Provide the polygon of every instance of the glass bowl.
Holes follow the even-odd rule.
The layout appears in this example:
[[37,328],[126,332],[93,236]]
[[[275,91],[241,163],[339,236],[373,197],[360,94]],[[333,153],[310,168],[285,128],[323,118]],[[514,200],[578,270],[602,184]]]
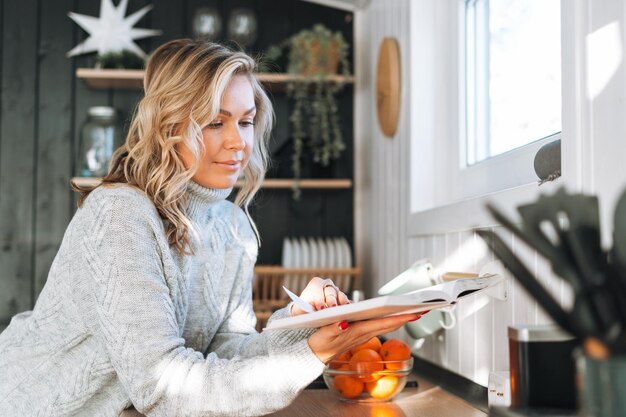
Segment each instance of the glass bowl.
[[378,361],[351,363],[350,361],[332,361],[324,368],[323,378],[330,391],[340,400],[351,402],[379,402],[392,400],[406,386],[407,378],[413,368],[413,357],[406,360],[392,361]]

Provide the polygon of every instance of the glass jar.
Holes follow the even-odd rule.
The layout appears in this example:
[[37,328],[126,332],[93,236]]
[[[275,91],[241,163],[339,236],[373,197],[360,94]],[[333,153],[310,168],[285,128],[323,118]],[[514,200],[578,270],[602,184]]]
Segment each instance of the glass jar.
[[114,150],[121,145],[121,128],[118,126],[115,108],[104,106],[89,107],[88,113],[88,117],[81,129],[81,139],[79,149],[76,175],[80,177],[102,177],[108,173],[109,166]]

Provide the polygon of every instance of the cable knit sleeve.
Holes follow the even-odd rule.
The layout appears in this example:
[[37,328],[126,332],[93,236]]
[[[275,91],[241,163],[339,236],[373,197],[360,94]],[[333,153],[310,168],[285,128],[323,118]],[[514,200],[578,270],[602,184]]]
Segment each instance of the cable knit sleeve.
[[[92,331],[104,346],[117,375],[136,409],[149,416],[183,416],[262,415],[282,408],[290,403],[301,390],[321,372],[323,366],[311,351],[306,340],[289,331],[262,336],[267,340],[263,356],[239,356],[228,359],[220,358],[214,353],[204,354],[185,347],[182,332],[181,318],[177,315],[176,302],[178,288],[167,280],[161,256],[162,248],[155,237],[160,226],[154,219],[154,208],[148,204],[138,204],[137,198],[116,197],[94,200],[89,196],[85,210],[91,210],[93,222],[84,229],[83,242],[86,264],[84,272],[89,278],[93,287],[91,298],[83,300],[82,306],[86,317],[94,315],[96,324],[92,324]],[[224,329],[224,334],[238,331],[233,316],[239,311],[248,316],[250,307],[246,299],[237,307]]]
[[[240,278],[235,283],[231,296],[230,310],[221,324],[209,347],[209,351],[217,353],[220,358],[232,358],[236,356],[249,357],[267,354],[274,351],[279,351],[298,341],[307,339],[316,329],[308,329],[281,331],[264,331],[259,334],[256,330],[256,319],[253,307],[252,296],[253,270],[256,259],[256,250],[243,250],[244,254],[239,263],[239,268],[236,275]],[[250,224],[251,221],[242,209],[236,208],[237,233],[232,236],[232,240],[238,240],[246,248],[256,248],[256,235]],[[290,317],[291,302],[286,307],[278,310],[269,318],[268,323],[279,318]],[[317,360],[313,352],[309,353]]]
[[[209,351],[217,353],[220,358],[231,358],[235,356],[250,357],[267,354],[273,351],[279,351],[298,341],[308,338],[316,329],[310,329],[275,331],[264,331],[259,334],[255,328],[256,320],[252,305],[251,288],[252,278],[245,280],[244,284],[240,285],[236,293],[238,301],[233,309],[221,325],[210,346]],[[277,311],[270,317],[269,322],[278,318],[289,317],[291,304]],[[310,352],[316,359],[314,352]]]

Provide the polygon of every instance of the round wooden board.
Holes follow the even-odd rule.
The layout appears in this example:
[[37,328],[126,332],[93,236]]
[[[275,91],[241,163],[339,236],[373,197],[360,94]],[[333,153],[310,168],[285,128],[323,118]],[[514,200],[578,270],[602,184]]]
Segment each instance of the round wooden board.
[[378,57],[376,86],[377,100],[377,113],[380,127],[384,135],[388,137],[393,137],[396,132],[400,110],[400,55],[398,42],[395,38],[389,37],[385,37],[381,44]]

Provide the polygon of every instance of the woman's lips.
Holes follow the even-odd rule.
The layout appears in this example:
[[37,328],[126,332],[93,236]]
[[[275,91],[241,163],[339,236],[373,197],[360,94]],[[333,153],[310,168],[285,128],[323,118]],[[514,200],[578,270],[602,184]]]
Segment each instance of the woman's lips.
[[213,162],[217,165],[227,170],[234,171],[238,171],[241,165],[241,161],[230,160],[229,161]]

